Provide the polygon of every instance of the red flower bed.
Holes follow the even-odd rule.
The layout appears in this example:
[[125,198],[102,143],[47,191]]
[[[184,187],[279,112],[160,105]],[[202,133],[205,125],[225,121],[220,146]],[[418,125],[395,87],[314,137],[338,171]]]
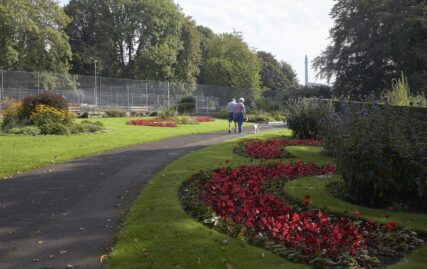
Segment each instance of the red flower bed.
[[131,120],[127,123],[129,124],[143,126],[162,127],[177,127],[177,121],[174,119],[170,118],[166,119],[157,118],[153,119],[143,119]]
[[202,116],[198,117],[192,117],[192,119],[198,122],[210,122],[214,121],[214,118],[205,116]]
[[287,146],[305,145],[310,146],[322,146],[323,144],[321,140],[307,139],[302,140],[298,139],[274,139],[264,140],[254,139],[256,140],[245,141],[239,142],[235,150],[236,153],[239,153],[251,158],[273,159],[284,158],[288,156],[285,150],[286,145]]
[[[282,191],[285,182],[299,177],[334,173],[336,169],[335,165],[318,166],[300,161],[293,164],[285,164],[281,163],[252,166],[242,166],[235,168],[222,168],[207,176],[196,175],[190,182],[201,181],[197,183],[190,183],[196,190],[190,188],[186,191],[193,195],[183,199],[184,208],[191,211],[190,214],[195,214],[195,218],[206,223],[215,223],[214,227],[231,235],[241,234],[250,242],[263,242],[262,246],[269,248],[273,251],[292,260],[309,263],[316,267],[323,268],[330,267],[333,263],[346,266],[353,265],[357,268],[373,268],[380,262],[377,258],[367,255],[372,253],[376,256],[386,255],[381,252],[381,248],[386,246],[388,256],[391,250],[396,256],[401,244],[401,240],[412,247],[420,243],[416,237],[409,232],[395,231],[396,222],[391,222],[386,225],[379,225],[371,221],[364,222],[347,217],[340,217],[330,216],[320,210],[312,210],[296,203],[285,196]],[[304,195],[305,205],[310,205],[311,195]]]

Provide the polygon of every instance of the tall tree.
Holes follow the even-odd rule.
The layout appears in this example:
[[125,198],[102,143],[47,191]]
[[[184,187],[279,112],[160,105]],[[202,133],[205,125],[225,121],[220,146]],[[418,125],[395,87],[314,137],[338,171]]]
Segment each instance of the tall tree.
[[216,37],[216,35],[210,28],[203,26],[198,25],[197,28],[200,34],[201,38],[201,43],[200,48],[201,46],[201,61],[199,69],[200,69],[200,73],[198,77],[198,83],[203,84],[207,83],[206,82],[205,76],[206,72],[205,68],[208,57],[208,41]]
[[115,65],[115,53],[112,36],[110,31],[106,31],[106,29],[112,29],[113,25],[109,8],[106,1],[80,0],[71,0],[64,9],[65,13],[72,18],[71,23],[67,26],[66,31],[70,39],[70,44],[72,49],[73,55],[71,63],[71,72],[75,74],[86,75],[94,75],[94,61],[98,61],[98,73],[104,76],[113,76],[117,70],[117,65]]
[[365,95],[379,95],[386,89],[390,88],[392,80],[399,77],[402,71],[407,75],[411,88],[415,92],[427,92],[427,2],[423,0],[384,0],[372,1],[338,0],[332,10],[331,15],[335,21],[335,25],[330,32],[332,42],[313,63],[320,76],[334,81],[335,93],[357,97],[361,97]]
[[241,35],[237,32],[232,34],[222,34],[208,41],[207,46],[207,57],[205,69],[205,83],[215,85],[221,85],[250,90],[252,97],[258,96],[260,93],[260,63],[256,54],[250,50],[247,44],[242,39]]
[[261,78],[263,90],[263,96],[268,98],[271,100],[275,100],[282,97],[298,86],[296,75],[291,66],[284,61],[280,62],[270,53],[262,51],[259,51],[257,54],[260,60],[261,64]]
[[196,83],[197,78],[200,72],[201,54],[201,35],[196,26],[195,22],[189,17],[187,17],[182,29],[181,38],[183,45],[183,49],[179,52],[175,69],[175,74],[174,79],[178,81],[185,82],[193,84]]
[[99,0],[95,1],[83,0],[72,0],[66,8],[67,12],[73,18],[73,22],[69,29],[72,41],[73,51],[77,54],[73,59],[74,68],[90,74],[93,58],[97,58],[101,67],[109,75],[140,79],[163,80],[169,80],[174,78],[178,54],[183,48],[181,37],[182,29],[185,19],[178,7],[172,0]]
[[71,56],[71,52],[67,36],[64,30],[65,26],[69,23],[69,19],[55,1],[51,0],[40,0],[36,1],[20,0],[12,1],[0,1],[0,69],[7,69],[56,72],[61,73],[67,73],[69,68],[69,61]]

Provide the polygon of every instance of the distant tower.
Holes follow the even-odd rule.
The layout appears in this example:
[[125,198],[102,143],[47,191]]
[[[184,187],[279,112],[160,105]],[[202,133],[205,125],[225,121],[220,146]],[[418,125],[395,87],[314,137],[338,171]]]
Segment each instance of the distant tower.
[[308,86],[308,58],[306,54],[305,59],[305,86]]

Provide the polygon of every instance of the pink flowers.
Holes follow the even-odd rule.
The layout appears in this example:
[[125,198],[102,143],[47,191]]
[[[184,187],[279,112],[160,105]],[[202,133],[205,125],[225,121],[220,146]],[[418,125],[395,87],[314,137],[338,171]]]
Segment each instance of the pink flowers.
[[190,118],[198,122],[210,122],[214,121],[214,118],[206,116],[200,116],[198,117],[194,117]]
[[236,152],[240,152],[248,157],[253,158],[273,159],[282,158],[288,157],[285,148],[286,146],[305,145],[316,146],[320,146],[323,144],[322,141],[311,139],[302,140],[298,139],[279,139],[261,140],[255,139],[257,140],[245,141],[241,142],[237,145]]

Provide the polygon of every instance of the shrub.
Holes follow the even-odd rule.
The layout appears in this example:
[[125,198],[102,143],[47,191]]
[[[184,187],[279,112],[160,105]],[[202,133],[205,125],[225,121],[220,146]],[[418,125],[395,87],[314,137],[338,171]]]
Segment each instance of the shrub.
[[93,133],[100,132],[104,130],[105,130],[104,125],[103,123],[98,121],[93,121],[85,120],[80,123],[83,128],[83,132],[89,133]]
[[59,110],[63,110],[67,111],[68,109],[68,103],[66,99],[62,96],[51,92],[46,92],[41,94],[27,97],[22,101],[23,107],[23,117],[28,119],[33,112],[36,107],[40,104],[46,105],[55,108]]
[[86,119],[89,118],[89,113],[87,112],[86,112],[82,113],[82,114],[78,116],[78,118],[82,118]]
[[17,127],[10,129],[8,133],[18,135],[30,135],[35,136],[40,134],[41,132],[41,130],[36,126],[25,126],[23,127]]
[[196,105],[196,100],[194,97],[190,96],[186,96],[181,99],[179,104],[177,108],[179,114],[191,113],[194,112]]
[[324,120],[321,134],[325,142],[325,146],[329,152],[336,156],[338,169],[344,179],[344,191],[351,201],[363,205],[382,208],[397,205],[402,205],[408,209],[427,210],[427,202],[426,157],[427,151],[427,121],[420,120],[425,114],[418,115],[411,107],[399,108],[388,106],[342,104],[341,112],[331,115]]
[[300,139],[310,139],[319,137],[319,129],[320,125],[319,123],[321,119],[334,112],[334,107],[331,102],[327,102],[314,98],[303,98],[305,99],[292,100],[287,103],[287,108],[285,113],[287,120],[288,126],[293,132],[294,136]]
[[168,107],[164,107],[159,111],[158,111],[157,115],[159,118],[166,119],[172,118],[176,116],[177,112],[177,108],[175,106],[172,106]]
[[3,121],[1,127],[1,128],[4,132],[8,132],[12,128],[24,126],[26,122],[27,121],[23,119],[23,108],[21,103],[16,101],[9,104],[8,103],[8,108],[6,108],[3,112]]
[[65,125],[70,125],[75,117],[74,114],[70,113],[65,110],[59,109],[43,104],[38,104],[31,114],[29,118],[32,124],[39,126],[44,125],[50,123],[59,123]]
[[126,113],[125,111],[117,110],[109,110],[105,111],[106,116],[109,117],[126,117]]
[[39,126],[41,133],[41,134],[48,135],[67,135],[70,133],[69,128],[69,127],[61,123],[57,122],[49,122]]

